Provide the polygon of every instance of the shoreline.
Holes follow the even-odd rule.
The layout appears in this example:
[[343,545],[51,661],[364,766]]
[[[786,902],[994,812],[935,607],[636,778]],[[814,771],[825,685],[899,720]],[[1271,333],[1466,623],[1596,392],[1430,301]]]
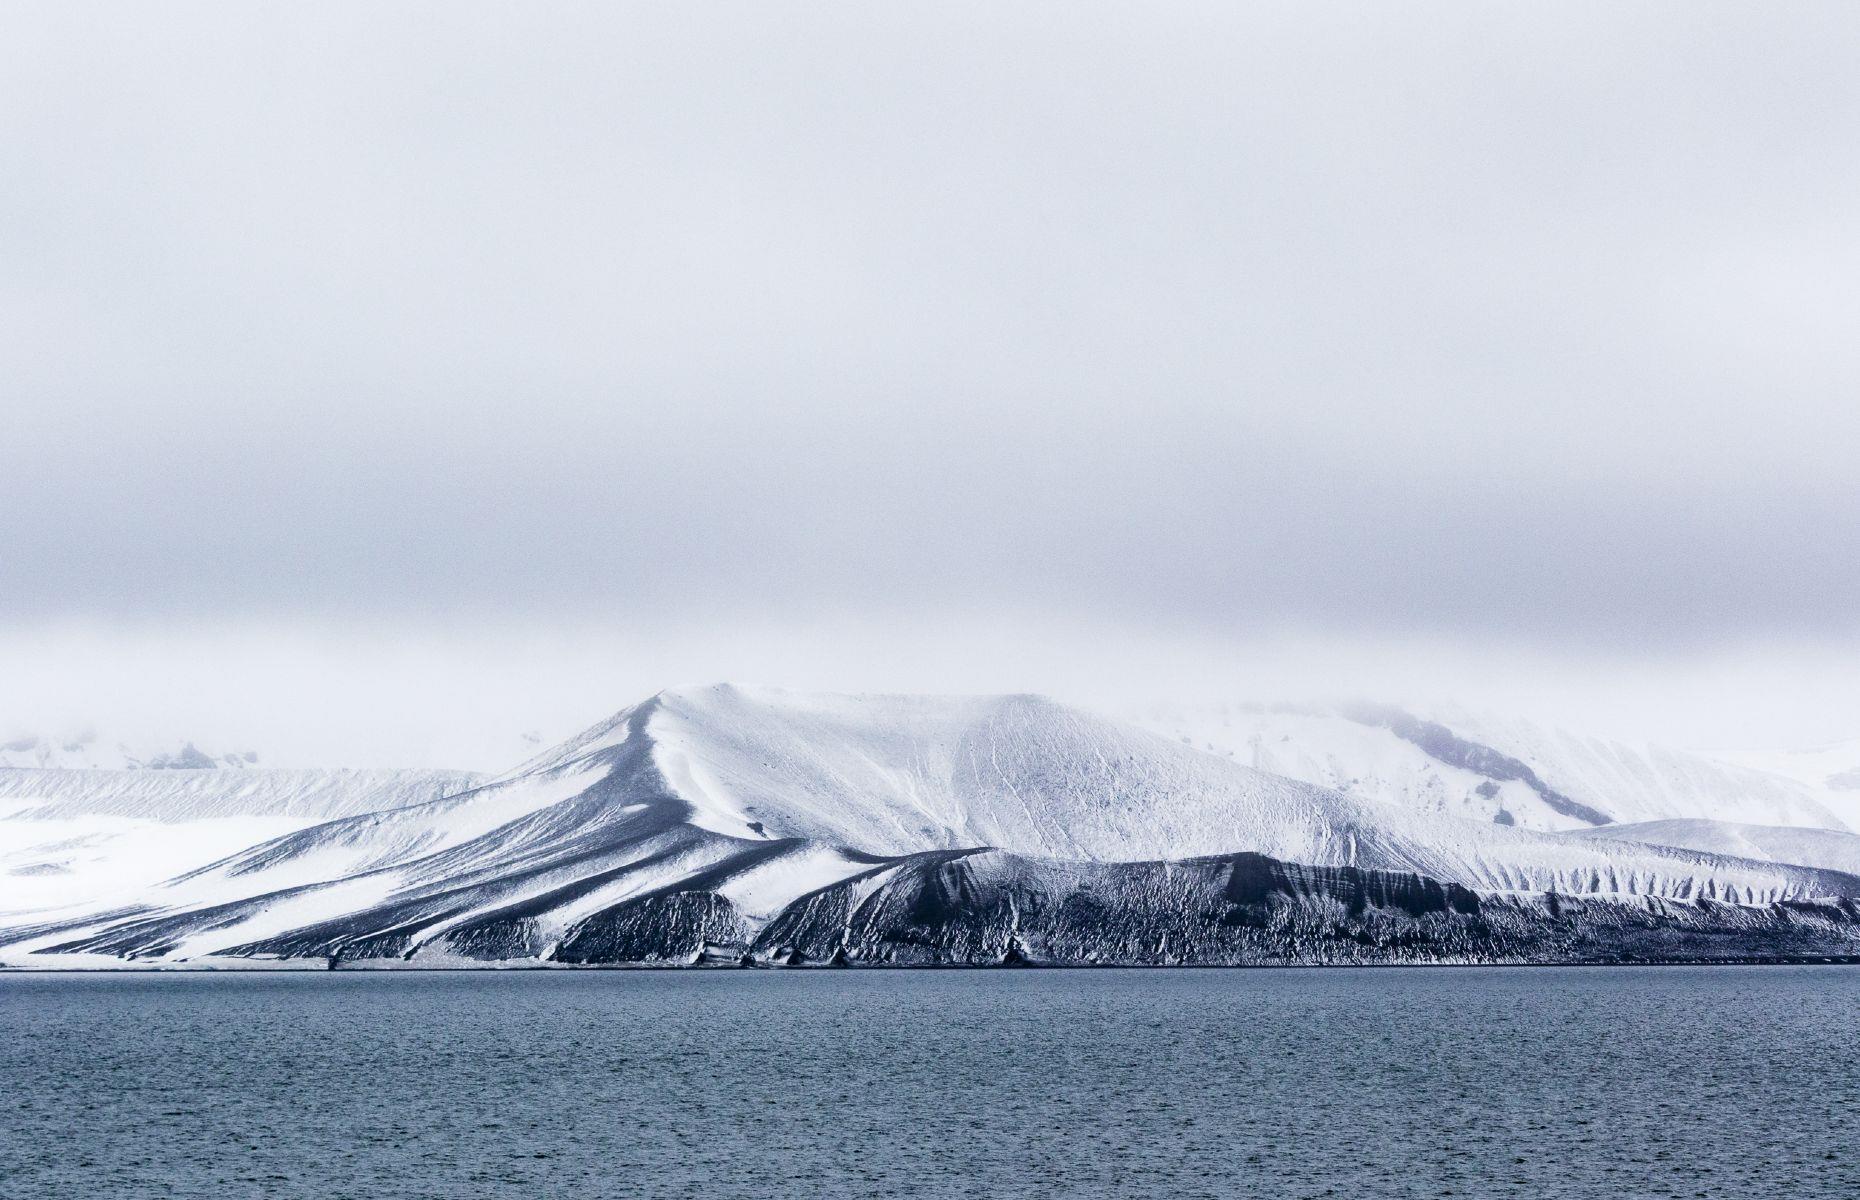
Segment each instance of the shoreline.
[[1860,966],[1860,955],[1765,958],[1575,961],[1252,963],[1067,963],[1053,962],[981,963],[856,963],[828,965],[626,963],[453,966],[251,966],[190,965],[101,967],[47,967],[0,964],[0,975],[242,975],[361,975],[384,976],[415,973],[431,975],[593,973],[645,972],[699,974],[740,974],[748,972],[799,974],[885,971],[900,972],[1009,973],[1025,971],[1262,971],[1534,969],[1696,968]]

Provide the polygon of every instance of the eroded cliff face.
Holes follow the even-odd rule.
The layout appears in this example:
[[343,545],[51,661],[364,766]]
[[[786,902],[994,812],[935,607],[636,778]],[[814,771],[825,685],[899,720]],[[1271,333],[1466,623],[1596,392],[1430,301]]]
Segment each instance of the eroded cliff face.
[[1411,874],[1290,864],[1250,853],[1172,863],[1067,864],[984,851],[915,855],[800,898],[754,934],[726,899],[713,893],[680,892],[640,898],[590,918],[547,957],[576,964],[725,963],[784,966],[1223,965],[1490,963],[1752,962],[1860,958],[1860,906],[1851,900],[1744,907],[1707,901],[1676,903],[1655,898],[1624,902],[1542,895],[1491,897]]
[[[1749,906],[1702,900],[1575,897],[1553,893],[1491,895],[1410,873],[1292,864],[1249,852],[1174,862],[1068,863],[981,850],[931,852],[878,862],[862,873],[798,897],[766,921],[744,912],[724,893],[684,882],[600,908],[551,940],[548,923],[524,907],[458,925],[440,938],[418,941],[403,927],[324,925],[230,949],[229,959],[310,961],[355,968],[389,965],[681,966],[1328,965],[1860,961],[1860,901],[1849,898]],[[160,952],[165,932],[159,920],[131,923],[136,947]]]

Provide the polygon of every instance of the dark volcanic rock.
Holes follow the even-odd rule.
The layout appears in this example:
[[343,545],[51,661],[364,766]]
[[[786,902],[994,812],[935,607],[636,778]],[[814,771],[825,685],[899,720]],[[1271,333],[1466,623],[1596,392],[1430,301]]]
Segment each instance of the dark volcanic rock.
[[801,898],[762,929],[752,951],[773,961],[798,953],[807,962],[845,961],[856,965],[1177,964],[1235,965],[1466,962],[1775,961],[1860,955],[1860,909],[1851,901],[1748,908],[1721,904],[1535,896],[1491,898],[1417,875],[1352,868],[1309,868],[1248,853],[1166,863],[1085,864],[1044,861],[987,851],[917,856]]
[[[1756,906],[1617,895],[1486,894],[1412,873],[1292,864],[1251,852],[1170,862],[1088,863],[1034,859],[995,850],[956,850],[875,861],[870,870],[796,899],[759,930],[720,892],[740,859],[733,857],[676,885],[600,909],[550,945],[536,918],[564,897],[587,895],[590,879],[540,893],[447,926],[487,893],[469,888],[397,902],[220,952],[229,956],[324,957],[348,965],[421,954],[426,946],[485,962],[541,958],[569,964],[693,964],[790,966],[1236,965],[1474,963],[1773,962],[1860,958],[1860,901],[1850,898]],[[58,944],[51,949],[144,957],[169,951],[185,936],[235,924],[277,897],[262,897],[181,915],[125,910],[108,933]],[[743,853],[752,862],[780,852],[781,846],[757,844]],[[423,934],[437,924],[446,930],[433,942]]]
[[550,957],[565,963],[602,963],[698,961],[716,946],[747,947],[753,931],[727,899],[712,892],[680,891],[636,898],[597,913],[583,920],[563,938]]

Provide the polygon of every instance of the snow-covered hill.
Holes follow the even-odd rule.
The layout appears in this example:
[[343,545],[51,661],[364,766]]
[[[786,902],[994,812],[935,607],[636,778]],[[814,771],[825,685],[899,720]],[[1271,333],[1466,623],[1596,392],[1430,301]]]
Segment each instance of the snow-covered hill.
[[[1140,864],[1243,853],[1310,868],[1382,871],[1491,897],[1551,897],[1543,919],[1556,920],[1556,896],[1654,903],[1761,905],[1860,897],[1860,879],[1844,874],[1651,845],[1571,838],[1429,812],[1276,776],[1146,731],[1033,697],[824,696],[726,686],[661,692],[484,786],[409,805],[336,818],[256,844],[163,883],[12,921],[5,954],[33,953],[35,962],[325,956],[347,960],[430,962],[560,958],[599,929],[667,934],[655,921],[671,922],[686,935],[710,922],[756,931],[822,888],[880,886],[889,863],[939,862],[990,847],[1018,860],[1101,865],[1140,893],[1175,876]],[[1106,876],[1079,868],[1079,888]]]
[[1274,706],[1268,705],[1155,706],[1138,713],[1140,723],[1196,747],[1268,771],[1411,809],[1539,830],[1580,829],[1604,824],[1693,817],[1744,823],[1846,829],[1855,808],[1832,800],[1827,791],[1773,771],[1651,745],[1632,745],[1512,719],[1459,711],[1418,716],[1394,707],[1365,704]]

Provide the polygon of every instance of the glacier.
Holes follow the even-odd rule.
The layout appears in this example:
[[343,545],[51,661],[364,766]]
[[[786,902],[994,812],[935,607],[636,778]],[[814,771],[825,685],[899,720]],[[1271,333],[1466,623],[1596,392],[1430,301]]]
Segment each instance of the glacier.
[[[1593,827],[1533,830],[1290,778],[1157,732],[1033,696],[822,695],[725,684],[660,692],[494,779],[425,780],[438,793],[353,811],[360,791],[310,820],[306,809],[225,802],[210,819],[298,821],[164,876],[51,904],[13,903],[14,877],[0,877],[0,960],[13,967],[556,966],[643,964],[857,965],[1334,962],[1739,961],[1860,957],[1860,881],[1843,855],[1804,863],[1752,840],[1727,844],[1645,829],[1602,838]],[[1558,787],[1546,773],[1452,750],[1539,796]],[[1414,747],[1383,723],[1351,720],[1352,727]],[[31,823],[16,808],[0,830]]]

